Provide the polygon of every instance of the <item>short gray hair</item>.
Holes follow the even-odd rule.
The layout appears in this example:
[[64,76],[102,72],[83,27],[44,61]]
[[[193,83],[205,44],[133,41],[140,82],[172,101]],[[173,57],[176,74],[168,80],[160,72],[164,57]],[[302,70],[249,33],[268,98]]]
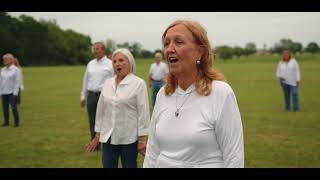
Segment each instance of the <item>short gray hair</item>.
[[112,55],[112,59],[114,59],[115,55],[119,53],[123,54],[127,59],[129,63],[129,73],[131,73],[135,74],[136,70],[136,67],[135,60],[132,54],[128,49],[124,48],[120,48],[120,49],[115,50]]
[[99,44],[100,44],[104,52],[106,52],[106,48],[104,43],[102,41],[98,41],[94,43],[93,42],[92,49],[94,45]]
[[14,57],[11,53],[7,53],[3,55],[3,59],[8,58],[14,60]]
[[156,54],[155,52],[155,57],[158,56],[160,56],[161,60],[163,57],[161,52],[157,52]]

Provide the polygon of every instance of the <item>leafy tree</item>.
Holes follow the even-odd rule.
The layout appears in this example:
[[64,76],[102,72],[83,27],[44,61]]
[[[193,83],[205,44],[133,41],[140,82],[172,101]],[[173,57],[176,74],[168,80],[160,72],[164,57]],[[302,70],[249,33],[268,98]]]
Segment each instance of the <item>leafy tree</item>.
[[257,49],[255,44],[256,43],[250,42],[246,44],[244,49],[244,53],[243,54],[247,56],[253,54],[257,52]]
[[317,43],[315,42],[310,42],[305,49],[306,53],[307,52],[313,53],[320,52],[320,49]]
[[231,59],[233,56],[233,51],[232,47],[231,47],[224,45],[225,46],[220,46],[216,48],[216,53],[219,59],[220,58],[224,60],[229,59]]

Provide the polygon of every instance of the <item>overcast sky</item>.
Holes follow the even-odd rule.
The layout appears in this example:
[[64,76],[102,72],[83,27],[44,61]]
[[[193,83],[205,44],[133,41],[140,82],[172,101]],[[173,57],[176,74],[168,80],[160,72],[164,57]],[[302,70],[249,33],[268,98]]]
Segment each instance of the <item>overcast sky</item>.
[[139,12],[62,12],[11,12],[10,15],[17,17],[22,14],[33,16],[36,20],[43,19],[49,20],[54,18],[62,29],[72,29],[76,31],[90,36],[93,42],[109,39],[113,39],[118,43],[122,43],[126,41],[133,42],[140,42],[144,48],[150,50],[161,49],[161,36],[166,27],[176,19],[189,19],[199,21],[206,29],[208,33],[209,39],[213,47],[221,45],[228,45],[233,46],[238,45],[243,47],[248,42],[255,42],[258,48],[262,48],[265,43],[268,48],[272,46],[282,38],[288,38],[300,42],[305,46],[312,41],[316,42],[320,44],[320,12],[300,12],[296,13],[292,12],[221,12],[217,13],[211,12]]

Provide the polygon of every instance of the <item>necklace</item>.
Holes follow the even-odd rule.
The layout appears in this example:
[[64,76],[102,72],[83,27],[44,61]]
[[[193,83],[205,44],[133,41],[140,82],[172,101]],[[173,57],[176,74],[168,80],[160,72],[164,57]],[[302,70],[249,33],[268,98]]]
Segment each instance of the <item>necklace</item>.
[[177,106],[177,97],[179,96],[176,96],[176,107],[175,116],[178,117],[180,112],[180,110],[183,106],[184,104],[190,96],[193,91],[193,90],[189,92],[188,91],[187,96],[179,108]]

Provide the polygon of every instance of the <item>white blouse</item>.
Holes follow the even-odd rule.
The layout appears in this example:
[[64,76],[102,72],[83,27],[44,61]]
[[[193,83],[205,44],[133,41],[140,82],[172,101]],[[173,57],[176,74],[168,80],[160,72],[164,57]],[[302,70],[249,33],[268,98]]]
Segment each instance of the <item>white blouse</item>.
[[130,144],[135,142],[138,138],[138,136],[142,136],[147,135],[150,119],[147,89],[146,83],[140,78],[131,73],[130,73],[120,82],[117,89],[115,85],[116,76],[106,80],[101,93],[100,96],[97,107],[95,127],[95,132],[100,132],[100,142],[105,143],[111,137],[111,144],[115,145],[124,144]]
[[[212,93],[208,96],[201,96],[196,93],[194,83],[185,91],[179,87],[175,91],[171,96],[165,96],[163,87],[158,93],[155,107],[152,116],[146,154],[144,161],[143,167],[147,168],[158,167],[162,168],[175,167],[244,167],[244,155],[243,132],[241,118],[234,92],[228,84],[222,81],[212,81]],[[175,116],[175,110],[181,107],[178,117]],[[181,104],[185,101],[185,104]]]
[[281,60],[278,64],[276,74],[277,77],[280,78],[284,79],[286,84],[293,85],[291,86],[296,86],[296,82],[299,81],[300,81],[301,77],[300,76],[300,70],[299,66],[297,62],[294,58],[293,58],[286,62],[285,62]]
[[15,65],[11,65],[8,67],[4,66],[6,67],[1,68],[0,75],[0,94],[3,95],[13,94],[15,96],[19,95],[18,94],[21,82],[19,70]]
[[150,69],[151,78],[154,80],[161,80],[165,77],[168,72],[168,68],[166,63],[162,62],[161,62],[158,64],[155,63],[151,64]]

